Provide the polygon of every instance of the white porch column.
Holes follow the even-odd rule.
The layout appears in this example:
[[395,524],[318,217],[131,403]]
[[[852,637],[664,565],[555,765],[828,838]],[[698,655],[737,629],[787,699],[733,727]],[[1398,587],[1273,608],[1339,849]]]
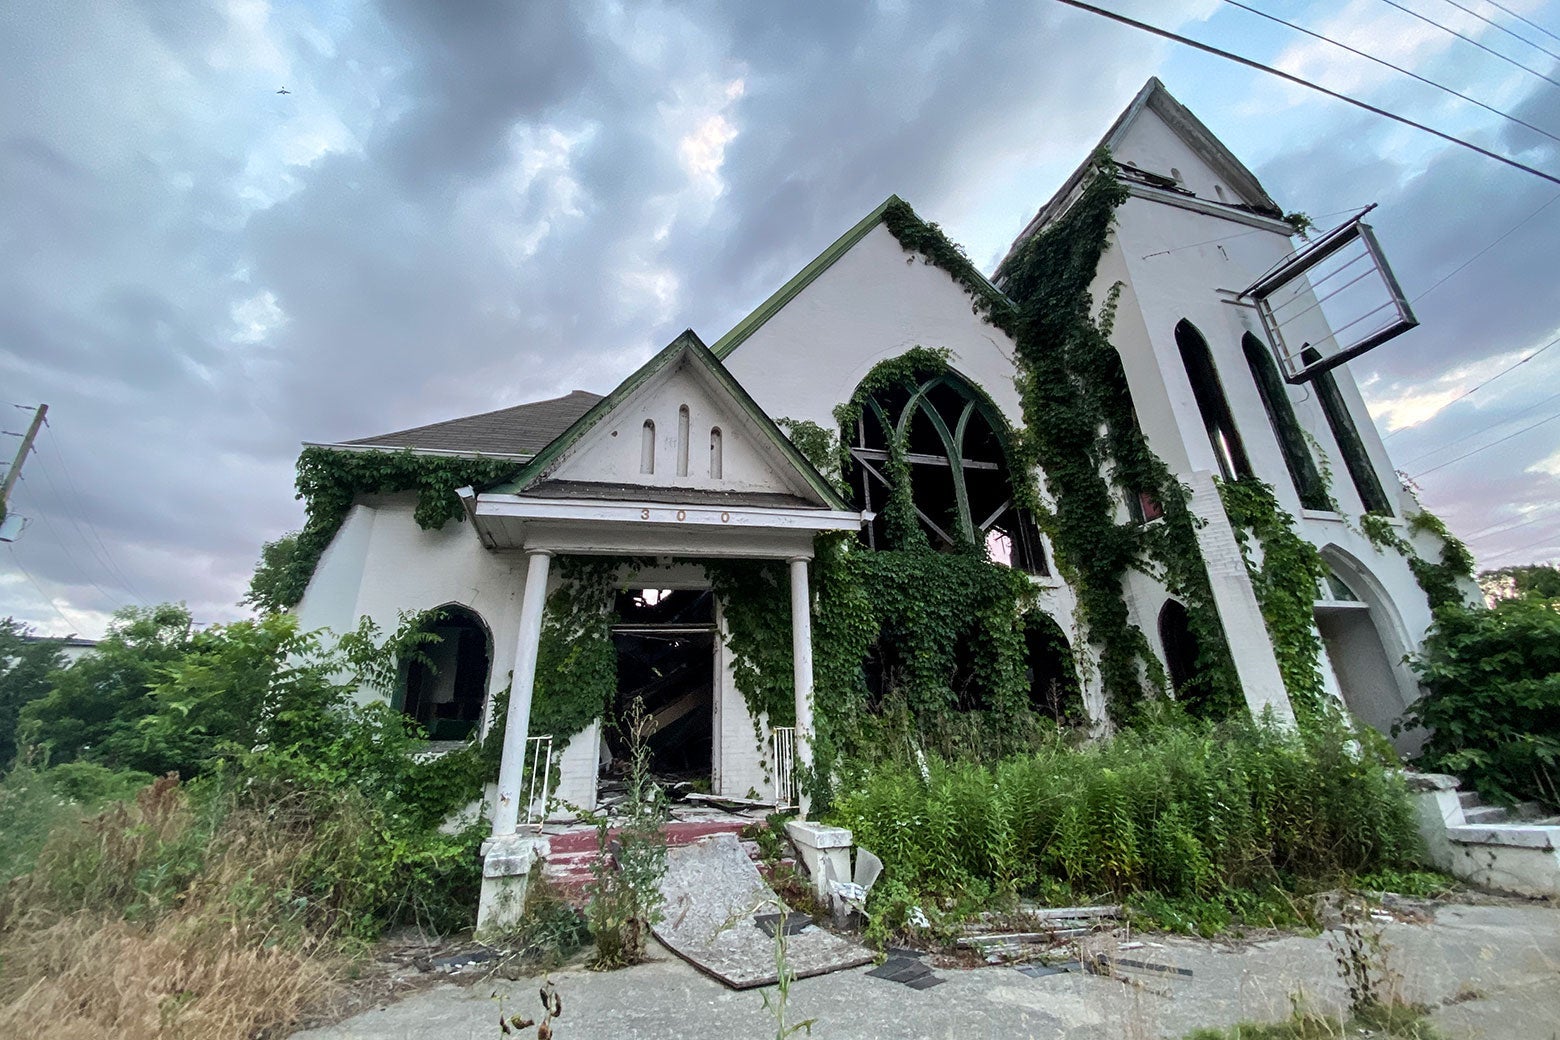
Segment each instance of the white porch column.
[[[812,740],[813,728],[813,667],[811,625],[811,608],[807,558],[796,557],[789,561],[790,569],[795,699],[795,760],[797,771],[810,773],[813,766]],[[806,818],[810,802],[805,785],[800,785],[799,796],[800,817]]]
[[530,868],[549,851],[546,838],[521,836],[517,833],[529,723],[551,553],[533,550],[529,554],[500,769],[493,812],[492,836],[482,845],[483,877],[477,919],[477,934],[498,936],[512,931],[521,922]]
[[544,611],[551,554],[544,551],[528,552],[528,566],[523,595],[516,654],[506,718],[505,734],[495,802],[492,835],[495,840],[516,834],[521,796],[521,782],[525,759],[540,634]]

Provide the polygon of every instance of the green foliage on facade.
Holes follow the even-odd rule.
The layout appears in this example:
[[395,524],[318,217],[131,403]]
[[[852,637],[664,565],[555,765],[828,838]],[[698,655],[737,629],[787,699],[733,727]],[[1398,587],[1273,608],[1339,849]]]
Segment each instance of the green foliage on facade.
[[[1199,710],[1217,717],[1237,710],[1242,703],[1238,680],[1217,613],[1196,537],[1197,522],[1189,508],[1189,494],[1147,444],[1121,388],[1120,360],[1109,340],[1116,298],[1112,292],[1096,317],[1090,288],[1107,245],[1115,210],[1127,196],[1104,155],[1100,155],[1096,174],[1064,217],[1023,243],[1003,267],[1003,288],[1019,309],[1015,337],[1028,460],[1039,465],[1055,509],[1045,522],[1063,572],[1078,595],[1081,620],[1099,654],[1101,678],[1112,718],[1130,722],[1142,701],[1164,690],[1166,680],[1143,632],[1130,622],[1121,583],[1129,569],[1141,569],[1163,580],[1170,593],[1184,602],[1199,649],[1198,672],[1204,689]],[[1150,523],[1116,523],[1115,516],[1122,496],[1134,501],[1145,495],[1156,501],[1164,516]]]
[[1441,548],[1436,561],[1426,560],[1408,539],[1399,534],[1390,517],[1379,513],[1366,513],[1360,517],[1360,529],[1378,550],[1392,549],[1402,556],[1425,595],[1432,612],[1448,607],[1462,607],[1465,602],[1464,585],[1473,579],[1474,561],[1472,554],[1450,531],[1439,517],[1422,508],[1407,516],[1405,522],[1409,532],[1431,535],[1440,541]]
[[1491,609],[1450,604],[1435,610],[1435,622],[1418,655],[1410,660],[1428,692],[1407,711],[1405,721],[1431,731],[1419,760],[1423,767],[1454,773],[1489,797],[1504,802],[1537,799],[1560,811],[1560,600],[1534,596],[1500,601]]
[[321,556],[346,518],[354,500],[360,495],[417,492],[414,520],[425,530],[439,530],[449,521],[463,519],[463,508],[456,490],[469,486],[480,488],[513,476],[519,467],[511,460],[425,456],[408,451],[347,451],[311,446],[299,455],[296,481],[297,497],[305,502],[306,520],[302,530],[265,546],[260,564],[245,601],[266,612],[289,608],[301,600]]
[[[1323,708],[1326,697],[1320,665],[1321,645],[1314,624],[1314,604],[1327,569],[1316,547],[1297,533],[1294,518],[1279,505],[1272,487],[1252,477],[1219,482],[1220,496],[1242,551],[1291,704],[1302,718],[1312,717]],[[1254,559],[1252,540],[1260,548],[1261,564]]]

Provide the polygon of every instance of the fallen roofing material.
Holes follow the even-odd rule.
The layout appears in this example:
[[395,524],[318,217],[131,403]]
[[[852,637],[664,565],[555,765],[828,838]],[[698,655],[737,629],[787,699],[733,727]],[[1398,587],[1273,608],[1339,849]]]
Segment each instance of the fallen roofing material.
[[[775,914],[783,908],[733,834],[719,834],[667,851],[667,869],[661,884],[663,920],[654,927],[654,935],[667,947],[701,971],[738,990],[776,983],[775,941],[757,925],[757,914]],[[786,939],[787,961],[798,979],[868,964],[873,958],[869,949],[811,924]]]

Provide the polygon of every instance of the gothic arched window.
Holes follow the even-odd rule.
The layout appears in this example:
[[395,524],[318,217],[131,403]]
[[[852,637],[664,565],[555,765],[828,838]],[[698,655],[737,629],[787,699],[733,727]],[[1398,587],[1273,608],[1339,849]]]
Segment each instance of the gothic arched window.
[[948,371],[882,387],[867,397],[854,428],[841,431],[850,453],[849,480],[857,508],[878,514],[861,535],[868,546],[875,549],[899,548],[892,544],[885,514],[891,488],[890,444],[903,444],[916,520],[933,546],[946,551],[969,545],[983,546],[993,561],[1032,573],[1049,574],[1039,534],[1030,513],[1016,505],[1010,472],[1007,424],[992,402],[961,377]]

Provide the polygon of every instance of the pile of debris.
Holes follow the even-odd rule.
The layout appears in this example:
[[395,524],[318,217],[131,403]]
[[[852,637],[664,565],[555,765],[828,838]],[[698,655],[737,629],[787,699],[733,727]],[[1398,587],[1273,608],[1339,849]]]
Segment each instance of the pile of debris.
[[1012,966],[1025,975],[1036,977],[1069,972],[1105,975],[1138,985],[1138,977],[1191,977],[1191,970],[1143,958],[1150,954],[1132,952],[1161,948],[1157,943],[1131,940],[1130,928],[1121,923],[1121,907],[1117,905],[1050,908],[1022,903],[1018,911],[1004,915],[983,914],[970,923],[955,944],[980,956],[987,964]]

